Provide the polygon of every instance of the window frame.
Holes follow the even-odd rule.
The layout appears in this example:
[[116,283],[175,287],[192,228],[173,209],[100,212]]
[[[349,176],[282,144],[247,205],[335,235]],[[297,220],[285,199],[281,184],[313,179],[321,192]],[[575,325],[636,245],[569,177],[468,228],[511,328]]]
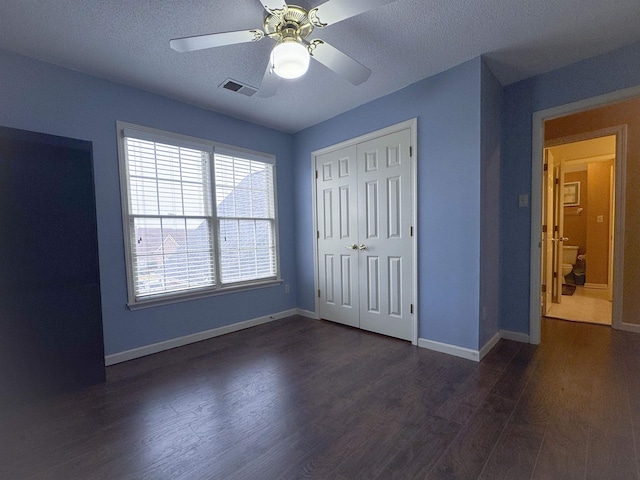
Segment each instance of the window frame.
[[[121,197],[121,210],[125,256],[125,266],[127,281],[127,306],[131,310],[169,304],[223,294],[272,286],[282,283],[280,267],[280,251],[277,188],[277,175],[276,159],[274,155],[221,143],[129,123],[117,120],[116,125],[117,133],[118,157]],[[127,137],[201,150],[209,154],[210,199],[208,207],[210,211],[210,234],[212,239],[213,265],[215,278],[214,285],[202,287],[194,287],[179,291],[159,293],[138,297],[135,291],[135,274],[131,224],[135,216],[131,212],[129,185],[129,173],[126,150],[126,141]],[[261,162],[271,165],[272,170],[274,211],[273,226],[273,237],[275,244],[275,275],[266,278],[222,284],[221,255],[219,233],[219,218],[217,212],[215,166],[215,151],[223,155],[232,155],[238,158]],[[161,217],[171,218],[170,214]]]

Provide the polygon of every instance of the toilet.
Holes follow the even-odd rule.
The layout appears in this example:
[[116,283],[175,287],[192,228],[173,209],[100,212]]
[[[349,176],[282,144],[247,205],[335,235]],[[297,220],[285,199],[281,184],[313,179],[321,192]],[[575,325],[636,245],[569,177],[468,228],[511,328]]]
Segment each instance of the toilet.
[[572,272],[573,268],[576,263],[578,254],[579,246],[563,246],[562,268],[562,272],[563,278]]

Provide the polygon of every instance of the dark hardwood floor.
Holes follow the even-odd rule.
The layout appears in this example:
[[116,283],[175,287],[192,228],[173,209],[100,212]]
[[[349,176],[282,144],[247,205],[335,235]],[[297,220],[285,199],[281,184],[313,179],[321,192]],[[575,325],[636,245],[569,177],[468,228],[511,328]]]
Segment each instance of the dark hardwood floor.
[[543,342],[539,347],[502,340],[480,364],[412,346],[408,343],[325,322],[294,317],[107,368],[108,383],[0,414],[0,479],[174,479],[413,479],[639,479],[637,435],[640,431],[640,335],[619,332],[607,327],[543,319]]

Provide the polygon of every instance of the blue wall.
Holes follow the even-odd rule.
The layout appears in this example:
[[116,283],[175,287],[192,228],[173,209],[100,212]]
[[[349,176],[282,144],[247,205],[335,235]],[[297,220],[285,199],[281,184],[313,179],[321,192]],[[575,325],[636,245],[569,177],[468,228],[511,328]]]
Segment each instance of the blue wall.
[[600,95],[640,84],[640,42],[603,55],[593,58],[508,86],[504,90],[501,179],[501,234],[500,238],[501,264],[500,272],[501,302],[500,308],[501,328],[529,334],[529,294],[531,214],[530,208],[518,208],[518,195],[522,193],[531,194],[532,125],[532,116],[534,112]]
[[478,347],[480,223],[480,101],[481,59],[477,58],[438,75],[429,78],[300,132],[294,136],[296,225],[297,253],[298,307],[308,310],[315,309],[314,287],[311,152],[415,117],[418,121],[417,169],[418,197],[418,217],[419,337],[473,349]]
[[[295,251],[293,193],[292,136],[158,96],[0,50],[0,125],[93,141],[105,348],[105,353],[110,354],[241,321],[295,308],[296,290],[294,256],[286,253]],[[150,308],[133,312],[126,307],[127,298],[116,138],[116,120],[124,121],[275,154],[277,158],[278,203],[280,226],[281,269],[284,280],[291,285],[291,294],[285,294],[283,285]]]
[[502,88],[497,79],[483,60],[482,64],[481,95],[481,193],[480,213],[481,225],[480,250],[480,316],[479,348],[485,345],[499,331],[500,289],[499,277],[500,253],[499,243],[500,229],[500,200],[501,120]]
[[[531,192],[531,152],[532,116],[533,112],[640,84],[640,43],[499,89],[500,87],[480,57],[355,109],[292,136],[158,96],[0,50],[0,125],[93,141],[106,354],[110,354],[297,307],[314,311],[311,152],[413,118],[418,117],[418,215],[419,337],[473,349],[480,348],[497,330],[496,318],[500,318],[500,328],[522,332],[529,330],[530,208],[518,208],[518,194]],[[277,156],[278,194],[282,276],[291,287],[290,295],[278,286],[130,312],[126,306],[126,288],[115,125],[116,119],[267,152]],[[496,120],[502,117],[502,134]],[[495,248],[498,229],[500,250]],[[499,262],[499,277],[496,273],[496,257]]]

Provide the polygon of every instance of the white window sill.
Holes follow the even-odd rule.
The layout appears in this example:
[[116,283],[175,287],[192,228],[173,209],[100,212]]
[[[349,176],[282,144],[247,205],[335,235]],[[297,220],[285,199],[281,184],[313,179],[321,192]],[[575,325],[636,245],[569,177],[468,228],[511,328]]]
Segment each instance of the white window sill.
[[168,305],[198,299],[215,296],[263,288],[275,286],[279,285],[283,283],[283,279],[269,279],[269,280],[244,283],[210,289],[204,289],[196,291],[191,291],[147,297],[137,301],[127,303],[128,308],[132,311],[159,306]]

